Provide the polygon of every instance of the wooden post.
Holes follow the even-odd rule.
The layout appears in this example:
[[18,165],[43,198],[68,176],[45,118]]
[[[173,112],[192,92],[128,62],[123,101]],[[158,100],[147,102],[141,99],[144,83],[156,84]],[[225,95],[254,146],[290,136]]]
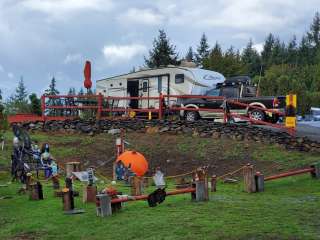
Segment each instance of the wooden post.
[[111,197],[106,194],[100,194],[96,195],[96,210],[97,216],[103,217],[110,216],[112,215],[111,198]]
[[46,118],[45,120],[45,112],[46,108],[45,101],[45,95],[42,95],[41,98],[41,107],[42,115],[42,119],[45,123]]
[[26,190],[30,190],[30,186],[32,182],[32,174],[31,173],[27,173],[26,176]]
[[250,193],[256,192],[256,186],[254,174],[254,169],[253,165],[249,164],[248,164],[244,167],[243,171],[244,179],[244,191]]
[[33,183],[29,185],[29,195],[30,193],[29,198],[31,200],[43,200],[43,195],[42,186],[40,182],[36,182],[38,183]]
[[59,179],[58,175],[53,175],[51,179],[52,179],[53,189],[59,189],[60,187]]
[[84,186],[83,193],[83,202],[85,203],[89,202],[94,203],[96,200],[97,191],[97,187],[95,186],[91,186],[87,185],[89,186]]
[[259,172],[256,172],[255,176],[256,190],[258,192],[263,192],[264,190],[264,175]]
[[311,172],[311,176],[316,179],[320,179],[320,163],[315,163],[317,164],[313,164],[311,167],[315,169],[313,170],[315,171]]
[[211,192],[216,192],[217,177],[218,176],[214,175],[211,177]]
[[208,179],[207,168],[205,167],[201,168],[199,168],[196,170],[196,174],[197,178],[195,182],[196,186],[196,201],[207,201],[209,200],[208,183]]
[[63,194],[63,199],[62,197],[63,205],[63,210],[65,211],[69,211],[74,209],[74,203],[72,203],[73,201],[73,195],[72,197],[70,193],[72,192],[70,189],[66,188],[65,188],[62,190]]
[[70,162],[66,163],[66,175],[67,177],[71,177],[72,176],[72,172],[79,172],[80,170],[80,162]]
[[131,179],[131,195],[133,196],[137,196],[142,195],[142,192],[143,182],[142,178],[137,176],[133,176]]

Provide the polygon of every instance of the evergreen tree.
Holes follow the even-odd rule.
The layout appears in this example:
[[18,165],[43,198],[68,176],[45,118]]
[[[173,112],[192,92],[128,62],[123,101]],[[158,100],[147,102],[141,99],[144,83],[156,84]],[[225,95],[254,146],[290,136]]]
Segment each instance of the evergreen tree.
[[37,96],[35,93],[33,93],[29,95],[29,98],[31,106],[31,111],[32,113],[37,115],[41,115],[42,112],[41,107],[41,101]]
[[24,84],[23,77],[21,77],[17,87],[15,91],[14,100],[17,102],[23,103],[27,103],[27,98],[28,94],[26,88]]
[[211,51],[208,57],[209,58],[204,59],[203,63],[203,67],[206,69],[212,70],[223,73],[224,69],[223,64],[223,53],[221,47],[217,41],[214,47]]
[[303,65],[313,64],[314,60],[314,54],[310,40],[308,37],[304,35],[301,40],[301,42],[299,48],[299,62],[302,66]]
[[202,67],[203,65],[203,61],[208,58],[210,53],[210,49],[209,45],[207,41],[207,37],[206,37],[205,33],[203,33],[200,40],[200,45],[197,47],[196,60],[197,65]]
[[194,60],[194,53],[192,47],[190,46],[187,53],[185,57],[185,61],[186,60],[190,62],[193,62]]
[[[54,95],[58,95],[59,93],[59,92],[56,88],[56,81],[54,76],[51,80],[50,84],[48,89],[45,90],[45,95],[47,96]],[[62,105],[62,103],[60,99],[54,98],[49,98],[46,104],[50,106],[58,106]],[[63,114],[63,110],[59,109],[49,109],[49,115],[59,116]]]
[[46,90],[45,91],[45,95],[58,95],[59,93],[59,92],[56,88],[56,82],[55,77],[53,77],[50,84],[48,89]]
[[279,38],[276,38],[274,42],[272,50],[272,54],[271,61],[273,65],[278,65],[282,64],[286,62],[286,48],[284,43],[281,43]]
[[320,16],[319,12],[316,12],[315,17],[314,15],[313,21],[310,27],[310,31],[307,34],[307,36],[309,40],[315,48],[319,48],[320,44]]
[[84,95],[84,91],[83,88],[81,88],[78,94],[79,95]]
[[273,34],[270,33],[267,37],[264,44],[263,49],[263,51],[261,53],[261,58],[264,68],[267,68],[272,65],[272,50],[274,46],[275,39],[273,35]]
[[289,43],[287,49],[287,63],[291,65],[297,66],[298,62],[298,51],[296,39],[296,38],[295,34],[292,39]]
[[257,76],[255,75],[260,75],[261,70],[262,66],[261,65],[261,61],[260,57],[258,53],[253,47],[253,43],[251,39],[250,40],[245,49],[243,50],[241,58],[243,63],[246,65],[248,75],[252,77]]
[[145,64],[150,68],[154,68],[162,66],[174,65],[178,65],[179,63],[178,59],[178,55],[176,52],[176,47],[170,43],[170,41],[166,34],[164,30],[159,30],[159,35],[157,39],[154,39],[153,45],[153,49],[149,51],[149,56],[148,60],[145,56]]
[[76,95],[76,89],[74,87],[70,87],[68,93],[68,95]]
[[224,76],[228,77],[232,76],[245,74],[244,70],[245,70],[240,57],[239,51],[235,52],[235,51],[232,45],[226,52],[224,55],[223,62],[223,68],[224,68],[223,72],[222,72]]

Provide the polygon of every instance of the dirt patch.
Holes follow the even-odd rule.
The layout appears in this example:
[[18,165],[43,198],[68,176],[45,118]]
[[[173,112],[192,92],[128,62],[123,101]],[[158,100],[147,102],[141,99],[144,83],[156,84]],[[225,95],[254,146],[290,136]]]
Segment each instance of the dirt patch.
[[16,235],[9,239],[12,240],[33,240],[40,239],[42,234],[41,232],[41,234],[37,232],[27,232],[23,233],[20,233]]
[[[227,172],[232,171],[248,163],[253,163],[260,170],[266,172],[275,164],[271,162],[267,162],[255,161],[252,155],[254,148],[260,143],[237,141],[230,139],[222,139],[204,138],[182,135],[160,134],[148,134],[132,132],[126,134],[126,140],[129,144],[125,148],[138,151],[145,155],[149,163],[149,176],[155,167],[161,166],[166,175],[173,175],[188,172],[200,166],[209,165],[209,173],[214,174],[221,175]],[[89,138],[91,139],[82,138],[81,143],[77,141],[68,143],[67,147],[77,148],[79,153],[71,157],[60,159],[64,163],[70,161],[80,161],[83,167],[95,166],[106,175],[111,176],[112,172],[112,164],[115,159],[115,142],[116,136],[105,134]]]

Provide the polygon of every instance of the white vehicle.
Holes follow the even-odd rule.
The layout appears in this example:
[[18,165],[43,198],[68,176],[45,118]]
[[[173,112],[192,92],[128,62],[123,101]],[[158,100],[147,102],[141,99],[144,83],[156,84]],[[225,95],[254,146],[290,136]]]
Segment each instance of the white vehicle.
[[[215,88],[217,83],[222,83],[225,79],[223,75],[217,72],[195,68],[182,67],[178,66],[170,66],[161,68],[141,70],[135,72],[99,80],[97,82],[96,90],[98,94],[100,93],[105,96],[116,97],[158,97],[160,93],[167,95],[203,95],[210,89]],[[159,100],[120,100],[112,102],[113,107],[128,108],[159,108]],[[173,102],[168,104],[174,104]]]
[[311,107],[310,111],[311,109],[311,114],[314,121],[320,121],[320,108],[312,107]]

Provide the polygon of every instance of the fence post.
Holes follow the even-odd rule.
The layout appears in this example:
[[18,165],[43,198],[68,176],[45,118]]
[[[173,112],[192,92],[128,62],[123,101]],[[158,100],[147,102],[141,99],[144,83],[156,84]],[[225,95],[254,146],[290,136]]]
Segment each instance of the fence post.
[[311,175],[313,178],[320,179],[320,163],[317,163],[310,166],[315,170],[312,172],[311,171]]
[[217,177],[218,176],[214,175],[211,177],[211,192],[216,192]]
[[207,201],[209,200],[208,183],[208,179],[207,168],[200,168],[196,170],[196,174],[197,178],[195,182],[196,188],[196,201]]
[[256,192],[256,186],[254,174],[254,169],[253,165],[249,164],[248,164],[244,167],[243,171],[244,179],[244,191],[250,193]]
[[46,111],[45,106],[46,108],[45,103],[45,97],[43,94],[41,97],[41,107],[42,115],[42,119],[45,123],[45,109]]
[[264,175],[259,172],[256,172],[255,177],[256,191],[259,192],[263,192],[264,190]]
[[162,115],[164,114],[162,114],[163,108],[163,96],[161,92],[159,95],[159,114],[158,115],[159,119],[162,119]]
[[99,93],[98,96],[98,102],[96,118],[99,119],[101,118],[102,107],[103,97],[101,93]]

